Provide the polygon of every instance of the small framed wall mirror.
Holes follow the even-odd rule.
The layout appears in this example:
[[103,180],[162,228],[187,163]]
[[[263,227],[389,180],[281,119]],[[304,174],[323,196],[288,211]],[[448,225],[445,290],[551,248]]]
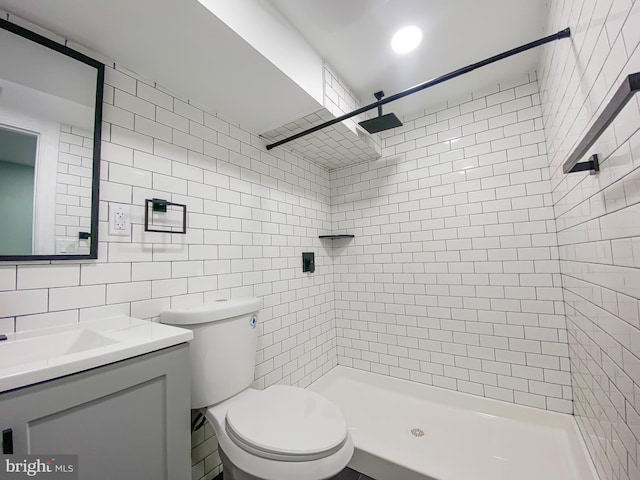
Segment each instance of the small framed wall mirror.
[[97,259],[99,181],[104,65],[85,55],[8,21],[0,19],[0,261]]

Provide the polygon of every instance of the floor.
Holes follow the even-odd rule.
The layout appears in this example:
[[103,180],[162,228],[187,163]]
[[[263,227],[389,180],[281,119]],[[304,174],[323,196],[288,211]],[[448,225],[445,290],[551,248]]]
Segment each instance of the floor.
[[[345,468],[342,472],[335,476],[328,480],[373,480],[372,478],[358,472],[349,468]],[[223,480],[223,473],[221,473],[212,480]]]
[[349,468],[345,468],[344,470],[330,480],[373,480],[372,478],[358,472]]

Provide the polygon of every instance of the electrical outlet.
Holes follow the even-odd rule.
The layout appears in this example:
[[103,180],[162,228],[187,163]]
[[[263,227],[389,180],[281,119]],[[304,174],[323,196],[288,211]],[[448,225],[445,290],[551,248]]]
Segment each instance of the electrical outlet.
[[109,213],[109,235],[124,236],[128,236],[130,232],[129,208],[127,206],[112,204],[111,203]]

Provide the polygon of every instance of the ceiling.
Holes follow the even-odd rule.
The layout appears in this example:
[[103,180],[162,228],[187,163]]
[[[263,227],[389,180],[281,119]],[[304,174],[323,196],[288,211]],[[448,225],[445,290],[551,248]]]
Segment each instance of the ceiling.
[[116,62],[178,94],[221,114],[227,119],[253,132],[259,133],[275,128],[316,111],[321,106],[301,88],[216,17],[195,0],[0,0],[0,9],[12,13]]
[[[268,0],[342,77],[365,105],[374,102],[373,92],[383,90],[387,96],[544,36],[546,12],[545,0]],[[456,99],[462,95],[536,69],[539,52],[534,50],[481,69],[442,85],[388,105],[384,110],[404,114],[412,114],[429,104],[440,103],[442,99]],[[423,30],[423,42],[414,52],[398,56],[391,50],[390,39],[396,30],[407,25],[417,25]]]
[[[322,107],[303,89],[224,23],[195,0],[0,0],[0,8],[41,26],[124,66],[201,105],[207,106],[231,121],[255,133],[263,133],[307,116]],[[234,0],[246,5],[253,3],[277,10],[342,78],[365,104],[375,101],[371,93],[382,89],[388,95],[542,36],[545,13],[544,0]],[[482,69],[458,79],[390,104],[384,110],[411,115],[443,99],[452,98],[535,69],[539,52],[532,51]],[[392,53],[388,44],[392,33],[405,24],[416,24],[424,30],[423,44],[413,52],[400,57]]]

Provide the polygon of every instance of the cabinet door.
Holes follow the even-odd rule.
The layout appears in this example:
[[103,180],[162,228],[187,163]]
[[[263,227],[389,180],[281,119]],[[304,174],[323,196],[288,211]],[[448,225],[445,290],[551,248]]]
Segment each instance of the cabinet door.
[[13,428],[14,453],[45,454],[78,454],[79,479],[96,480],[126,479],[181,480],[190,477],[190,396],[188,346],[185,344],[0,395],[0,429]]

